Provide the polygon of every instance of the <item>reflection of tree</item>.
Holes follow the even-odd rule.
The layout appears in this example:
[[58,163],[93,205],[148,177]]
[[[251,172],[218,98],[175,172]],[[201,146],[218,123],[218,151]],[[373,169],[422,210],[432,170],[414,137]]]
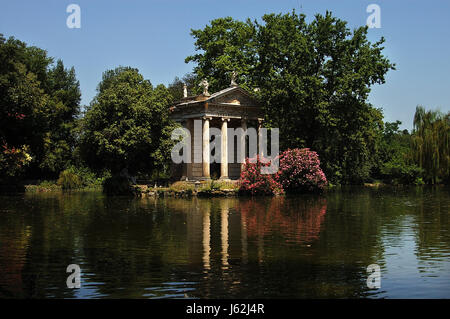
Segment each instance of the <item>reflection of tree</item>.
[[435,187],[432,189],[421,189],[416,191],[417,210],[417,256],[420,262],[429,264],[443,259],[447,259],[450,252],[450,235],[449,192],[449,187]]
[[327,203],[325,198],[314,199],[310,199],[302,201],[294,201],[282,197],[278,197],[270,201],[269,205],[264,205],[264,202],[253,200],[241,201],[238,208],[246,221],[247,229],[247,235],[250,237],[259,237],[274,233],[278,233],[285,237],[286,241],[291,241],[297,243],[304,243],[311,242],[318,239],[321,227],[326,211]]
[[28,244],[29,244],[30,230],[16,223],[14,226],[20,226],[18,227],[10,227],[14,225],[11,225],[7,230],[2,223],[0,226],[0,234],[1,232],[0,247],[0,297],[15,297],[13,298],[23,297],[23,287],[22,272],[25,264],[27,248]]
[[72,297],[75,291],[66,288],[66,266],[72,263],[76,263],[75,259],[79,256],[80,246],[79,236],[86,220],[86,213],[91,209],[96,210],[95,204],[98,200],[98,195],[92,194],[80,194],[76,196],[60,193],[50,194],[27,194],[23,197],[9,197],[2,200],[3,206],[8,212],[1,215],[2,219],[0,226],[0,268],[1,272],[0,287],[0,295],[32,298],[55,297]]

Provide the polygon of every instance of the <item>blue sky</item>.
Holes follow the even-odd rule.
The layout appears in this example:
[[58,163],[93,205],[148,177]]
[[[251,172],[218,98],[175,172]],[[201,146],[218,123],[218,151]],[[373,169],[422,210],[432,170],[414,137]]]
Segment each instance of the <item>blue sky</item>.
[[[286,13],[293,9],[306,14],[309,19],[316,13],[324,13],[327,9],[348,22],[351,28],[366,24],[367,16],[366,9],[369,4],[378,4],[381,9],[381,29],[369,29],[369,40],[376,41],[382,36],[386,37],[385,53],[397,66],[397,70],[388,74],[386,84],[374,87],[369,100],[374,106],[383,108],[386,121],[402,120],[404,128],[411,128],[414,111],[417,104],[447,112],[450,108],[450,1],[382,0],[232,0],[223,1],[209,0],[70,0],[8,1],[0,0],[0,32],[7,37],[12,36],[47,50],[50,56],[62,59],[66,66],[74,66],[81,86],[83,104],[88,104],[96,93],[96,87],[104,71],[120,65],[137,67],[144,76],[154,84],[169,84],[175,76],[181,76],[192,70],[193,65],[184,63],[184,58],[194,52],[194,41],[190,34],[190,29],[202,28],[214,18],[230,16],[236,19],[259,18],[266,13]],[[66,8],[71,2],[81,7],[81,29],[69,29],[66,25]]]

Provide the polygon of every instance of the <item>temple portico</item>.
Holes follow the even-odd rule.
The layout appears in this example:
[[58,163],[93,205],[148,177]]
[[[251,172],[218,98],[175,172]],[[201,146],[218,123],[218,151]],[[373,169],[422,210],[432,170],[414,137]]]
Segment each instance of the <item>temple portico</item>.
[[[211,178],[213,174],[221,179],[239,179],[243,158],[257,154],[250,154],[251,149],[257,149],[257,145],[248,146],[247,128],[251,127],[258,130],[258,137],[263,119],[263,112],[257,100],[249,93],[237,85],[233,78],[231,87],[209,95],[207,82],[203,80],[202,85],[204,89],[202,94],[195,96],[187,96],[187,89],[184,90],[184,98],[171,108],[171,118],[180,123],[190,132],[191,142],[191,162],[179,164],[177,177],[190,180],[206,180]],[[211,159],[212,128],[216,128],[220,133],[220,163],[211,163]],[[236,132],[240,127],[245,134],[229,136],[231,132]],[[239,149],[243,149],[245,153],[239,155]],[[199,140],[201,135],[201,143],[194,143]]]

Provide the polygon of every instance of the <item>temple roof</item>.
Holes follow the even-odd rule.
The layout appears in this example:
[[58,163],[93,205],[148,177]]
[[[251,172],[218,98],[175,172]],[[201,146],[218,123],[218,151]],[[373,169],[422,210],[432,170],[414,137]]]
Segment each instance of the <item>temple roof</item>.
[[171,107],[171,117],[176,120],[191,118],[202,116],[239,118],[249,117],[258,119],[263,117],[263,112],[257,99],[251,94],[239,86],[235,85],[211,94],[201,94],[196,96],[186,97]]

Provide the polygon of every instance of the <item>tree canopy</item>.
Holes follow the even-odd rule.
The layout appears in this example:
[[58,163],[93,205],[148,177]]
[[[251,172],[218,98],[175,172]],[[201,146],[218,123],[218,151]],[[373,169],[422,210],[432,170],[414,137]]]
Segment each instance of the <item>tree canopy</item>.
[[250,90],[259,88],[258,94],[265,107],[267,127],[280,127],[280,138],[281,148],[308,147],[319,153],[327,176],[333,182],[349,183],[360,182],[367,178],[374,163],[373,155],[377,150],[377,140],[383,128],[381,110],[373,107],[367,101],[372,85],[385,83],[385,74],[396,67],[382,54],[384,38],[373,44],[367,40],[367,27],[361,27],[351,31],[346,22],[335,17],[330,13],[316,15],[312,22],[307,23],[305,16],[294,12],[287,14],[268,14],[263,16],[261,21],[237,21],[229,17],[214,20],[203,29],[192,31],[198,53],[186,58],[186,62],[195,62],[194,72],[201,78],[207,78],[213,91],[229,86],[229,73],[234,70],[238,73],[238,84]]
[[[30,176],[54,176],[70,162],[75,144],[73,129],[76,117],[79,112],[79,106],[81,94],[74,69],[66,69],[62,61],[58,59],[57,64],[53,64],[53,58],[47,56],[47,51],[32,46],[28,46],[23,42],[11,37],[7,40],[0,34],[0,97],[0,142],[3,146],[4,154],[19,150],[29,159],[27,168]],[[9,172],[18,165],[25,164],[22,157],[17,157],[17,162],[9,165],[2,165],[2,169]]]
[[170,162],[171,132],[174,124],[169,119],[168,107],[171,97],[167,89],[162,84],[155,87],[140,74],[138,70],[130,67],[118,67],[118,68],[104,72],[102,80],[98,86],[98,92],[85,114],[82,124],[82,133],[80,143],[81,156],[91,168],[98,170],[108,169],[114,174],[118,174],[121,170],[126,168],[131,173],[135,174],[160,169]]
[[417,106],[414,118],[414,127],[412,139],[414,158],[416,162],[425,172],[425,179],[432,184],[439,182],[449,182],[450,178],[450,112],[444,114],[439,111],[426,111],[423,106]]

